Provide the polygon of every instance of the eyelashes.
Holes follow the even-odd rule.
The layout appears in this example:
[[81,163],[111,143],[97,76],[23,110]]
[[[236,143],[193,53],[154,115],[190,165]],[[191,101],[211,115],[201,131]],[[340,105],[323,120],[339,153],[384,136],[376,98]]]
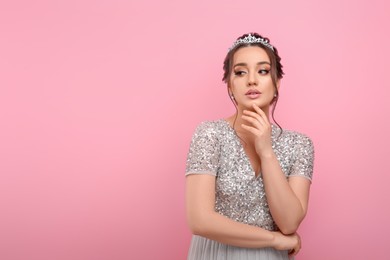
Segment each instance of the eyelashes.
[[[246,72],[248,71],[239,70],[238,71],[234,71],[234,75],[238,76],[242,76],[248,73]],[[261,75],[265,75],[269,74],[270,70],[266,69],[262,69],[257,72]]]
[[247,72],[243,71],[236,71],[235,70],[234,75],[239,76],[241,76],[245,74]]
[[263,70],[259,70],[259,74],[266,75],[269,73],[269,70],[265,69],[261,69]]

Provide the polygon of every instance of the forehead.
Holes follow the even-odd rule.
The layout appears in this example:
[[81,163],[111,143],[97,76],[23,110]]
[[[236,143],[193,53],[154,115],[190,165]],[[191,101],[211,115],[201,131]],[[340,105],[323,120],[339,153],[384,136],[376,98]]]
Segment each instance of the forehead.
[[245,63],[249,64],[252,63],[256,63],[265,61],[270,62],[268,55],[265,50],[260,47],[256,46],[246,46],[248,47],[243,47],[239,49],[234,53],[233,60],[233,64],[240,63]]

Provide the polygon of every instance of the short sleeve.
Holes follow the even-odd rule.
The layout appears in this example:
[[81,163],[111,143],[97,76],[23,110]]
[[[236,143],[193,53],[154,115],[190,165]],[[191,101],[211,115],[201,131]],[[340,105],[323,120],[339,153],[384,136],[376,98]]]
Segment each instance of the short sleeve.
[[219,162],[219,153],[220,149],[218,139],[218,134],[212,122],[203,122],[198,126],[193,134],[189,150],[186,163],[186,175],[193,174],[210,174],[216,176],[218,168]]
[[314,146],[312,140],[308,137],[304,135],[299,135],[296,142],[294,152],[295,153],[294,160],[289,176],[301,176],[306,178],[312,181],[314,161]]

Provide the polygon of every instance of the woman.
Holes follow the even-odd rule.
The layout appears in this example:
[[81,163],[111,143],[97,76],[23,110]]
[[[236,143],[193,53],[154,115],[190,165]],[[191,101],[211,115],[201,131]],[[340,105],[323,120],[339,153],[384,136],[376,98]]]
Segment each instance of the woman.
[[224,62],[224,80],[227,84],[228,93],[236,108],[236,113],[225,119],[201,123],[194,133],[187,159],[186,174],[186,199],[188,223],[193,234],[188,259],[200,260],[227,259],[290,259],[299,252],[301,245],[300,237],[296,232],[307,211],[308,201],[313,168],[314,151],[312,141],[306,136],[297,132],[284,130],[269,121],[270,108],[272,115],[279,96],[279,87],[283,73],[277,49],[265,38],[256,33],[240,36],[229,50]]

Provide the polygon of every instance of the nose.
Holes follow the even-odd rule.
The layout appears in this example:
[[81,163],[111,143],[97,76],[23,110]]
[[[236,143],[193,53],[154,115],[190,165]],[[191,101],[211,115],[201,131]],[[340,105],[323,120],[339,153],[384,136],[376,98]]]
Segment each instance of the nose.
[[253,73],[249,73],[248,78],[248,86],[257,86],[257,81],[256,74],[252,72]]

